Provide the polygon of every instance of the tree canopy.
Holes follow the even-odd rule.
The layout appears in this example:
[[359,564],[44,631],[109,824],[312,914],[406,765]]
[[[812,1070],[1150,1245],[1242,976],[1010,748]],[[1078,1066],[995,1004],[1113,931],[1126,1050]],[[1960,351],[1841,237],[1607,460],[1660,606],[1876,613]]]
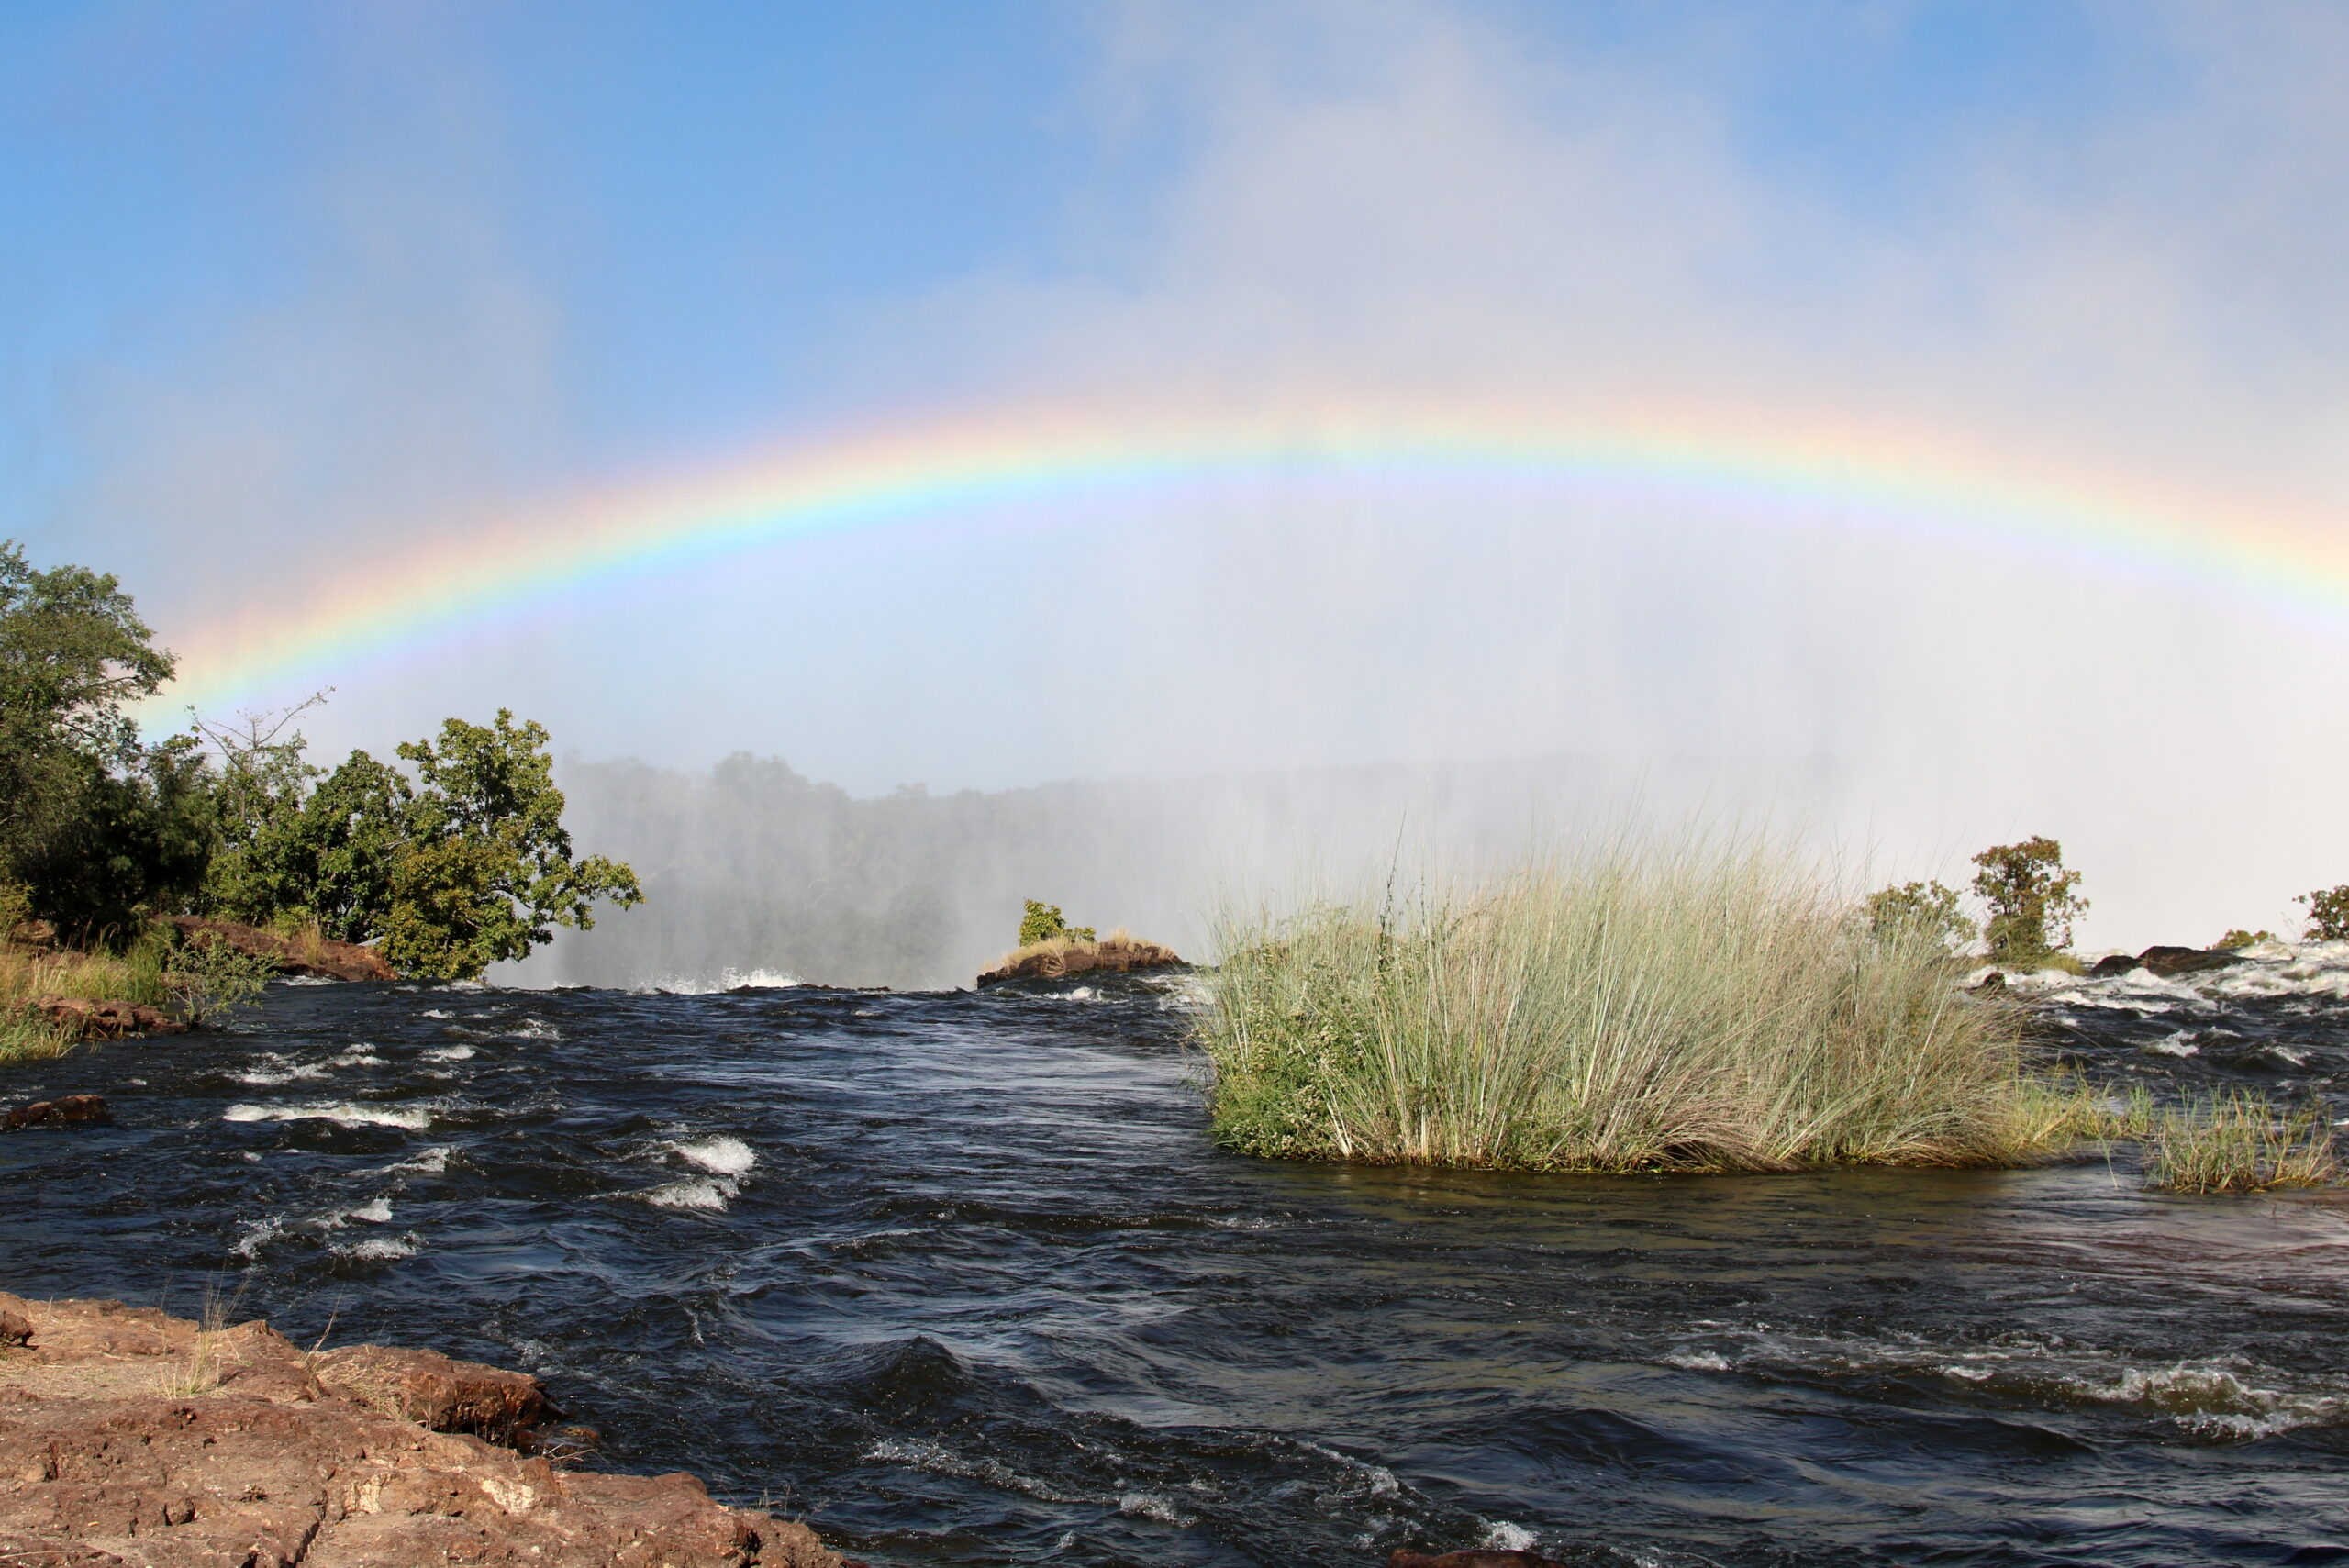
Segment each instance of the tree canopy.
[[333,940],[374,943],[402,973],[470,978],[551,940],[554,926],[587,928],[599,901],[628,907],[643,896],[631,870],[600,856],[574,860],[543,728],[501,710],[489,727],[450,718],[438,735],[397,746],[398,767],[357,750],[331,770],[312,763],[293,721],[325,694],[273,719],[249,717],[236,727],[196,721],[194,733],[144,745],[126,705],[158,693],[175,670],[113,577],[70,566],[37,572],[14,543],[0,543],[0,881],[21,885],[30,911],[86,940],[126,936],[147,915],[199,912],[259,925],[311,925]]

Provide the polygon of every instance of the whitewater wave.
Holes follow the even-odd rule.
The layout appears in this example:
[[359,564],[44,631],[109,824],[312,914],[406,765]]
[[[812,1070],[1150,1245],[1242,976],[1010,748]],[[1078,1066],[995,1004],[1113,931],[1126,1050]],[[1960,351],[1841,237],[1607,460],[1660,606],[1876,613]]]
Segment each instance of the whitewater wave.
[[[2292,944],[2268,940],[2241,950],[2240,961],[2223,968],[2165,977],[2141,967],[2104,977],[2076,975],[2054,970],[2005,976],[2011,990],[2032,1000],[2059,1006],[2068,1005],[2120,1009],[2149,1016],[2206,1006],[2212,1002],[2281,997],[2349,999],[2349,941]],[[1991,972],[1986,966],[1976,973],[1973,984]]]
[[756,1163],[756,1152],[743,1140],[730,1136],[713,1135],[669,1144],[669,1148],[686,1162],[713,1174],[738,1177],[749,1172]]
[[732,1177],[715,1176],[671,1182],[631,1195],[652,1207],[675,1210],[722,1212],[740,1191],[740,1182]]
[[762,968],[746,971],[728,968],[715,976],[666,976],[632,987],[632,994],[704,995],[744,990],[774,990],[805,988],[810,983],[785,972]]
[[232,1104],[221,1116],[228,1122],[281,1121],[318,1118],[347,1126],[383,1126],[421,1130],[431,1124],[433,1113],[429,1107],[411,1105],[398,1106],[339,1101],[296,1105],[266,1106],[246,1103]]
[[1837,1340],[1757,1334],[1742,1346],[1685,1347],[1659,1359],[1685,1370],[1770,1375],[1787,1372],[1808,1376],[1925,1376],[2025,1407],[2054,1409],[2086,1405],[2129,1408],[2207,1440],[2244,1442],[2301,1428],[2349,1425],[2349,1378],[2291,1373],[2232,1355],[2150,1363],[2096,1350],[2035,1341],[1962,1346],[1939,1345],[1925,1339]]
[[328,1068],[322,1064],[298,1062],[280,1053],[271,1052],[259,1057],[244,1071],[229,1074],[231,1081],[256,1086],[273,1086],[299,1080],[322,1078],[328,1075]]

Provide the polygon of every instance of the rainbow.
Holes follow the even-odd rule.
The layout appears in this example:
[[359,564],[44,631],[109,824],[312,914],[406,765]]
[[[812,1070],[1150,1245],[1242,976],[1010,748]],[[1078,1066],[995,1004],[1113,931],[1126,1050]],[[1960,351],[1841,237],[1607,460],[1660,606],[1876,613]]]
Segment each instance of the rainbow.
[[1684,411],[1607,413],[1458,400],[1422,405],[1351,398],[1281,407],[1034,407],[860,430],[687,476],[617,485],[526,512],[480,519],[465,535],[271,596],[273,607],[252,606],[165,635],[181,655],[181,681],[156,704],[211,710],[309,684],[351,665],[389,659],[566,602],[823,539],[926,523],[954,528],[991,517],[1039,528],[1114,513],[1119,506],[1207,506],[1268,484],[1330,484],[1441,497],[1505,493],[1686,507],[1769,527],[1833,517],[1847,525],[2070,557],[2088,572],[2148,579],[2244,600],[2335,629],[2349,622],[2349,557],[2337,528],[2217,504],[2195,506],[2118,477],[2054,476],[1999,455],[1842,421],[1770,425],[1696,419]]

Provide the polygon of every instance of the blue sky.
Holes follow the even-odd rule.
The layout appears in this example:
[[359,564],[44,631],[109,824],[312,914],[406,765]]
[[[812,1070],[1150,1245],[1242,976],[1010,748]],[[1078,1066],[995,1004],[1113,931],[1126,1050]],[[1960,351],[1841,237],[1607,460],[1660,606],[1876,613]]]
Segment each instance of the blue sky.
[[[0,536],[120,573],[168,640],[540,499],[902,414],[1178,387],[1208,400],[1302,384],[1557,395],[1899,420],[2022,466],[2068,465],[2273,514],[2335,519],[2349,495],[2349,12],[2301,4],[1514,4],[1500,0],[1270,0],[1265,4],[267,5],[0,7]],[[302,681],[338,688],[314,738],[381,749],[448,714],[518,706],[582,752],[697,765],[743,747],[863,789],[1560,751],[1837,758],[1872,831],[1954,843],[2141,798],[2114,834],[2199,831],[2251,766],[2268,776],[2325,777],[2349,758],[2349,735],[2280,682],[2226,689],[2257,755],[2181,763],[2154,789],[2132,761],[2177,698],[2220,700],[2214,670],[2330,668],[2338,639],[2233,606],[1979,550],[1939,553],[1841,522],[1772,535],[1738,517],[1541,515],[1265,498],[1254,508],[1141,517],[1017,539],[944,517],[898,535],[751,558]],[[1087,681],[1153,693],[1151,703],[1086,701]]]
[[[948,4],[659,6],[17,6],[0,13],[0,331],[12,432],[0,472],[0,524],[46,547],[105,522],[75,501],[101,453],[83,429],[94,377],[198,381],[235,348],[239,326],[367,266],[351,206],[375,192],[417,224],[415,286],[467,243],[491,250],[558,317],[559,412],[547,477],[618,450],[721,448],[874,388],[855,374],[856,329],[900,301],[969,277],[1081,275],[1121,284],[1144,266],[1163,195],[1200,134],[1179,61],[1108,75],[1125,33],[1184,29],[1184,9],[962,2]],[[2174,92],[2194,66],[2110,7],[1955,5],[1489,6],[1463,14],[1544,54],[1634,71],[1719,115],[1755,177],[1892,231],[1928,231],[1987,142],[2023,147],[2079,133]],[[1309,91],[1317,51],[1296,39],[1344,12],[1268,7],[1257,47]]]

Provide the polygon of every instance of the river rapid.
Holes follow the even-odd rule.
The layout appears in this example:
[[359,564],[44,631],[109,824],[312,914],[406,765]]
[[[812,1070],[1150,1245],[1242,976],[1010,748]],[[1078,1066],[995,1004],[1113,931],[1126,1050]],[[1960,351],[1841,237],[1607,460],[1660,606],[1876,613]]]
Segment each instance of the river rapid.
[[[723,1497],[804,1516],[841,1549],[885,1564],[1375,1564],[1395,1547],[1524,1546],[1587,1564],[2289,1563],[2349,1560],[2349,1212],[2333,1195],[2249,1199],[2162,1196],[2103,1159],[2024,1172],[1847,1172],[1785,1177],[1593,1180],[1267,1164],[1208,1143],[1182,982],[1109,981],[925,995],[781,987],[688,995],[280,984],[228,1030],[91,1050],[10,1072],[11,1098],[102,1092],[117,1125],[0,1138],[0,1285],[31,1296],[117,1296],[193,1316],[210,1289],[302,1341],[412,1343],[539,1373],[571,1417],[605,1434],[596,1465],[699,1473]],[[2291,979],[2282,959],[2225,977],[2043,984],[2047,1044],[2110,1080],[2249,1082],[2286,1095],[2349,1087],[2349,966]]]

